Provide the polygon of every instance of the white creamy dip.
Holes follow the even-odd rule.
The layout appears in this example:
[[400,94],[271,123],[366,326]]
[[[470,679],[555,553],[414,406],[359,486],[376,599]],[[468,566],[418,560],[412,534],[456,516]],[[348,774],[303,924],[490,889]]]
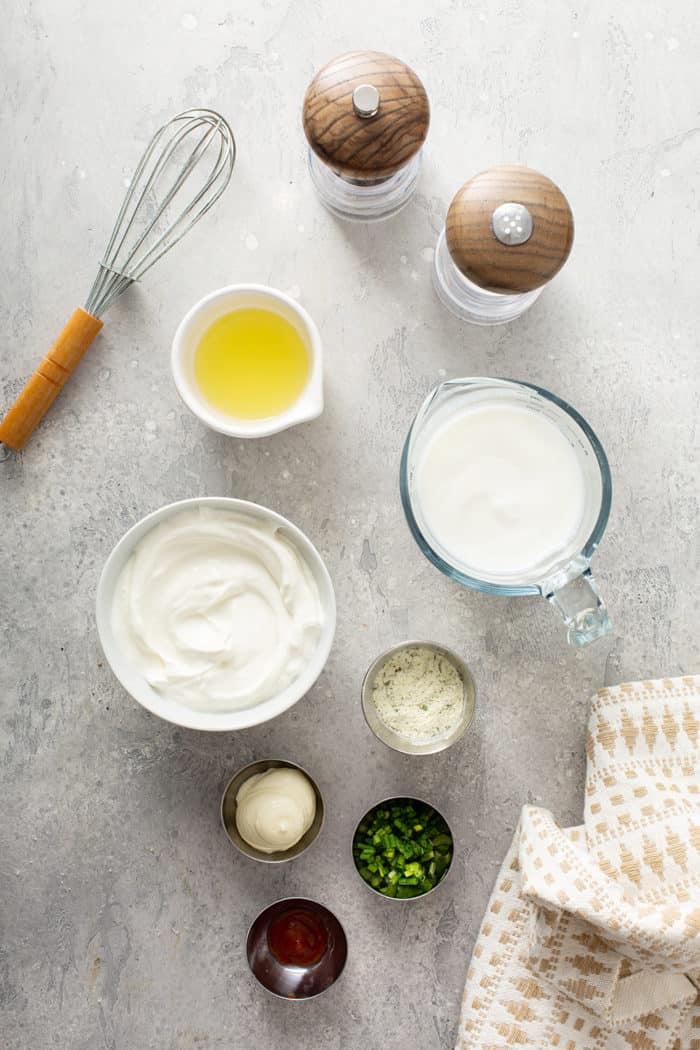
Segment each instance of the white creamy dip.
[[316,811],[316,797],[312,786],[307,777],[298,770],[287,768],[275,768],[252,776],[241,785],[236,797],[236,825],[240,835],[249,845],[264,853],[284,851],[295,845],[312,825]]
[[323,613],[317,585],[303,557],[276,527],[228,510],[201,507],[177,513],[155,526],[138,544],[118,579],[112,613],[114,637],[134,666],[158,692],[192,709],[219,713],[244,708],[272,697],[297,678],[313,654],[321,632]]
[[560,429],[543,414],[523,406],[496,401],[467,407],[448,417],[428,440],[415,468],[415,492],[425,524],[446,554],[469,568],[476,577],[508,574],[527,578],[528,572],[565,549],[579,531],[585,510],[585,481],[577,455]]

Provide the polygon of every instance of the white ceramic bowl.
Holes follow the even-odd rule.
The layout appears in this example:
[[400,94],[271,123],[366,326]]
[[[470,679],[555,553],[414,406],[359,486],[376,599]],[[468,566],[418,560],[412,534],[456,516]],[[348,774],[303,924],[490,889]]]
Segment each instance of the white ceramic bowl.
[[[335,631],[336,607],[333,586],[327,569],[319,553],[303,532],[279,514],[255,503],[233,498],[219,497],[205,497],[184,500],[167,505],[148,515],[132,527],[115,546],[105,564],[97,588],[96,611],[98,633],[105,656],[116,677],[131,696],[150,712],[174,724],[197,730],[222,731],[238,730],[266,722],[290,708],[307,693],[322,671],[330,651]],[[117,643],[112,630],[111,617],[115,588],[122,570],[139,541],[154,527],[170,516],[199,506],[232,511],[280,528],[281,534],[295,546],[305,560],[317,584],[324,614],[324,621],[315,653],[302,674],[274,697],[246,708],[229,712],[210,712],[194,710],[159,694],[132,665]]]
[[[307,311],[286,294],[264,285],[241,284],[223,288],[211,293],[195,304],[185,316],[178,327],[173,340],[171,356],[172,373],[179,394],[185,404],[201,421],[214,430],[227,435],[242,438],[264,437],[317,417],[323,411],[322,358],[321,339],[317,328]],[[305,387],[295,402],[285,411],[275,416],[258,419],[240,419],[218,410],[202,394],[195,377],[194,367],[195,351],[201,337],[211,324],[220,317],[238,309],[257,307],[277,313],[294,326],[304,341],[310,360],[309,376]]]

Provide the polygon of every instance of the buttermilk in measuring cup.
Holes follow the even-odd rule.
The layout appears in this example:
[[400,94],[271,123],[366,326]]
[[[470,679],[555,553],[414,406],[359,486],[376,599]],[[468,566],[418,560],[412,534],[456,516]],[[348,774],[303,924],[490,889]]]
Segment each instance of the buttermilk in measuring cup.
[[486,578],[505,574],[524,577],[554,551],[565,549],[579,528],[586,506],[586,486],[577,455],[560,429],[545,416],[520,405],[496,401],[464,407],[437,426],[424,448],[415,468],[415,489],[425,521],[432,535],[452,560],[469,566],[474,575]]

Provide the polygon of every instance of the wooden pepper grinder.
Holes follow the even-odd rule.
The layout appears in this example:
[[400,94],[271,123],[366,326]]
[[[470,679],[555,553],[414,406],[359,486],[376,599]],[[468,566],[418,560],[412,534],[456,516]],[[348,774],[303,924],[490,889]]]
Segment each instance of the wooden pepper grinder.
[[421,149],[429,127],[429,104],[423,84],[413,70],[394,57],[375,51],[353,51],[334,58],[317,73],[306,91],[303,107],[303,126],[309,145],[309,162],[311,178],[322,201],[335,215],[345,219],[364,221],[380,220],[394,215],[408,202],[416,187],[421,161]]
[[499,166],[478,174],[463,185],[453,199],[435,251],[433,277],[438,296],[449,309],[464,320],[483,325],[504,323],[517,317],[530,307],[567,260],[573,243],[574,225],[571,209],[562,191],[547,177],[530,168],[518,166]]

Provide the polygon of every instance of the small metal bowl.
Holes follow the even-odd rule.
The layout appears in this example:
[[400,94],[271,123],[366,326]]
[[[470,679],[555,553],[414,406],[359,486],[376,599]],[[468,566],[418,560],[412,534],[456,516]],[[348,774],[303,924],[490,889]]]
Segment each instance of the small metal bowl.
[[[342,973],[347,959],[347,939],[342,925],[333,913],[324,906],[306,898],[287,898],[275,902],[264,909],[251,924],[246,941],[246,955],[251,971],[261,985],[269,992],[278,997],[290,1000],[302,1000],[316,997],[331,987]],[[322,957],[315,963],[307,967],[283,964],[273,955],[268,942],[268,930],[272,922],[286,911],[306,907],[324,923],[328,939],[328,945]]]
[[[384,900],[401,904],[411,903],[422,900],[430,896],[444,884],[449,876],[454,866],[455,844],[455,838],[451,827],[441,811],[431,802],[413,795],[398,795],[382,799],[371,806],[357,823],[352,836],[350,852],[353,867],[364,886],[373,894]],[[365,822],[377,808],[396,802],[411,802],[431,807],[444,823],[452,840],[452,856],[449,864],[438,883],[431,889],[414,897],[402,898],[386,896],[366,881],[360,873],[354,854],[354,843],[357,832],[361,824]]]
[[[306,851],[320,833],[324,818],[324,805],[321,793],[313,777],[302,767],[290,761],[278,759],[267,759],[250,763],[233,776],[223,793],[221,804],[221,822],[230,841],[239,851],[249,858],[266,863],[281,863],[294,859]],[[239,834],[236,824],[236,797],[240,788],[251,776],[277,768],[282,768],[298,770],[309,780],[316,798],[316,811],[313,823],[298,842],[287,850],[268,854],[249,845]]]
[[[378,739],[393,750],[406,754],[415,755],[433,754],[446,750],[459,740],[465,733],[472,721],[475,707],[476,691],[472,676],[467,665],[455,652],[440,644],[426,641],[406,641],[390,648],[379,656],[370,666],[364,677],[361,693],[363,714],[369,727]],[[397,653],[412,648],[423,648],[438,653],[449,661],[457,670],[463,682],[464,688],[464,709],[462,717],[452,733],[447,736],[425,743],[418,744],[412,743],[390,729],[380,718],[372,699],[372,690],[377,673],[388,660]]]

